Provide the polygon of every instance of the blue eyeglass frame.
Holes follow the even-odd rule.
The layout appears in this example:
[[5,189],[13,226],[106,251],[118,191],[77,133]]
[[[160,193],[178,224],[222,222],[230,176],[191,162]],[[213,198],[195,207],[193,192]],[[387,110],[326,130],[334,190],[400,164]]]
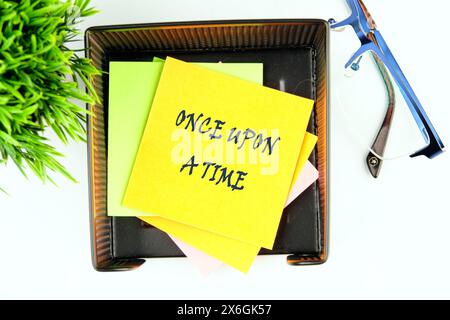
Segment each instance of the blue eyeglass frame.
[[[366,14],[370,15],[361,0],[346,0],[347,3],[351,10],[351,15],[346,19],[340,22],[335,22],[331,18],[329,26],[333,29],[343,27],[349,25],[353,28],[361,43],[361,47],[354,53],[344,67],[347,68],[359,57],[366,52],[370,51],[379,57],[391,74],[398,86],[403,96],[426,143],[425,147],[410,155],[411,158],[423,155],[431,159],[445,151],[445,146],[437,133],[418,99],[381,34],[373,21],[369,24]],[[371,38],[375,39],[376,43],[369,38],[369,34]]]

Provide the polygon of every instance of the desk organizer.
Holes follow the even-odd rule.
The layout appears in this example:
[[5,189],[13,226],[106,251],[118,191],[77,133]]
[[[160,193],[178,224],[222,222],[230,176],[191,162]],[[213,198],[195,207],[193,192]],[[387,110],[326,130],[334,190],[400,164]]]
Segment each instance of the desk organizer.
[[130,60],[151,61],[154,56],[162,57],[171,56],[185,61],[206,62],[262,62],[264,66],[264,85],[315,100],[315,105],[308,130],[318,136],[318,143],[310,159],[320,173],[319,180],[288,206],[284,211],[273,250],[262,250],[259,254],[288,254],[287,262],[292,265],[320,264],[326,261],[328,244],[328,149],[328,87],[328,47],[329,31],[327,22],[320,20],[253,20],[247,21],[190,22],[91,27],[85,33],[86,54],[104,74],[93,79],[92,83],[100,98],[100,104],[87,106],[94,116],[88,118],[88,153],[92,255],[94,269],[101,271],[128,270],[144,264],[146,258],[167,257],[183,257],[182,253],[164,232],[142,222],[138,218],[111,217],[107,216],[107,171],[108,67],[111,60]]

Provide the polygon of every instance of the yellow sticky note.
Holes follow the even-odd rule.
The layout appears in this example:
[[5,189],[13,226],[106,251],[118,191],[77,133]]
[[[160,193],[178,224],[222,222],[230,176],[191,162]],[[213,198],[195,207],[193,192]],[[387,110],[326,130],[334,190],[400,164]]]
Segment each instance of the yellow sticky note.
[[125,206],[162,217],[220,235],[265,248],[272,248],[281,215],[297,162],[313,104],[312,100],[281,92],[174,59],[168,58],[165,64],[132,172],[123,202]]
[[[148,217],[138,217],[142,220],[154,226],[176,238],[237,269],[243,272],[247,272],[251,266],[260,249],[260,247],[233,239],[221,236],[216,234],[192,227],[163,218],[147,216]],[[300,173],[315,145],[317,140],[316,136],[307,132],[305,135],[297,164],[296,170]],[[294,179],[298,179],[297,175]],[[291,183],[294,184],[295,180]]]
[[154,216],[139,217],[139,218],[178,239],[184,242],[237,269],[242,272],[247,272],[251,266],[260,249],[260,247],[216,234],[202,230],[166,219]]

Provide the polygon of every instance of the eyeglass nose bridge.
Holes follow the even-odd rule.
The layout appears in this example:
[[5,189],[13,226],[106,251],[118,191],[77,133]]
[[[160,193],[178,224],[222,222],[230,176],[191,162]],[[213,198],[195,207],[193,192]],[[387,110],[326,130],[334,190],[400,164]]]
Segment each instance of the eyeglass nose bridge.
[[335,28],[339,28],[347,25],[351,25],[353,22],[358,20],[358,13],[356,5],[353,0],[346,0],[347,4],[350,8],[351,12],[350,16],[346,19],[338,23],[336,23],[334,19],[329,19],[334,21],[330,21],[332,25],[330,26],[333,30]]
[[356,19],[357,22],[357,17],[353,16],[353,13],[351,16],[344,20],[340,22],[336,22],[336,20],[332,18],[331,17],[328,21],[331,29],[338,29],[353,24]]
[[357,4],[357,0],[346,0],[347,4],[352,12],[349,17],[340,22],[336,22],[335,19],[329,19],[330,27],[331,29],[335,29],[344,27],[349,25],[353,27],[357,33],[361,32],[365,34],[370,33],[370,28],[367,22],[363,11],[359,4]]

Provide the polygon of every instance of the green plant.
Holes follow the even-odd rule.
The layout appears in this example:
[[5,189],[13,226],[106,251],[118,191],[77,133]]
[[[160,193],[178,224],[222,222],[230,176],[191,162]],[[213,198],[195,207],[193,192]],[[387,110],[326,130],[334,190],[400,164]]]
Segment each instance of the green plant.
[[[76,27],[80,17],[93,15],[97,11],[88,7],[90,0],[72,0],[68,1],[52,0],[0,0],[0,162],[6,163],[10,158],[24,175],[27,166],[43,181],[53,181],[49,175],[51,171],[59,173],[74,181],[76,181],[56,158],[62,156],[42,134],[49,126],[65,144],[70,140],[85,141],[85,124],[86,110],[76,105],[74,99],[93,104],[98,99],[89,81],[95,75],[100,72],[93,67],[90,60],[78,56],[76,51],[68,49],[66,43],[74,41],[79,32]],[[86,85],[88,92],[84,92],[78,85],[78,78]]]

